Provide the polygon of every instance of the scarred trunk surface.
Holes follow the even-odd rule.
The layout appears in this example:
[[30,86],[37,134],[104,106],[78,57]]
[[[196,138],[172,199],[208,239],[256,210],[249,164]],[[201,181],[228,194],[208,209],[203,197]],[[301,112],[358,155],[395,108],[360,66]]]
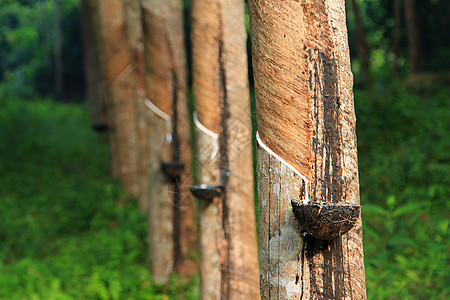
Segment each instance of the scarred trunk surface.
[[[150,125],[148,142],[149,162],[148,178],[150,186],[149,191],[149,259],[150,270],[155,281],[166,282],[172,272],[190,275],[197,272],[197,267],[192,254],[196,252],[197,242],[194,201],[188,189],[192,181],[190,139],[190,129],[188,113],[186,59],[184,43],[183,16],[182,0],[161,1],[157,0],[141,0],[144,23],[143,27],[146,71],[145,81],[148,97],[146,102],[150,116]],[[184,164],[184,171],[178,175],[168,175],[163,172],[161,163],[180,162]]]
[[254,206],[252,166],[251,125],[246,52],[246,36],[244,22],[244,3],[240,0],[193,0],[192,6],[193,89],[198,118],[196,129],[198,183],[224,186],[223,194],[209,202],[201,200],[200,209],[201,258],[200,262],[201,278],[201,299],[259,299],[258,270]]
[[312,1],[270,1],[250,0],[249,5],[252,41],[254,77],[256,92],[257,120],[259,133],[258,162],[258,188],[260,204],[260,239],[261,293],[262,299],[362,299],[366,298],[362,244],[361,220],[347,233],[331,241],[325,241],[303,234],[292,212],[290,199],[304,200],[308,197],[313,202],[359,204],[359,191],[354,107],[352,90],[353,80],[351,73],[346,29],[344,0]]

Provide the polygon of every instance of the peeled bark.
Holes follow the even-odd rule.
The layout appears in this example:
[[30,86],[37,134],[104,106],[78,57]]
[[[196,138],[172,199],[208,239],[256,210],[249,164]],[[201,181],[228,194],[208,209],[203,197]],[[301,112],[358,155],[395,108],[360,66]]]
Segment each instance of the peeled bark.
[[[197,267],[191,254],[196,252],[197,245],[194,201],[188,189],[192,182],[190,142],[187,90],[186,57],[184,43],[183,18],[182,1],[178,0],[161,1],[157,0],[141,0],[144,25],[143,24],[145,65],[145,82],[148,95],[147,107],[150,117],[148,147],[149,162],[148,178],[150,186],[149,193],[149,266],[154,281],[167,282],[170,274],[176,272],[185,275],[190,275],[197,272]],[[179,174],[166,174],[161,166],[165,163],[184,163],[184,170]]]
[[366,299],[365,288],[361,220],[348,232],[330,241],[321,240],[303,232],[293,214],[290,203],[292,198],[304,203],[343,204],[359,205],[359,195],[355,125],[355,116],[352,90],[353,80],[351,72],[345,17],[344,0],[312,1],[274,1],[250,0],[249,4],[258,129],[258,190],[260,202],[260,239],[261,299]]
[[218,185],[224,187],[221,195],[211,200],[200,199],[200,224],[201,246],[200,268],[201,280],[201,299],[259,299],[258,269],[253,189],[250,104],[249,97],[246,49],[246,36],[244,22],[244,3],[240,0],[193,0],[192,7],[193,89],[197,111],[196,132],[198,180],[200,184]]

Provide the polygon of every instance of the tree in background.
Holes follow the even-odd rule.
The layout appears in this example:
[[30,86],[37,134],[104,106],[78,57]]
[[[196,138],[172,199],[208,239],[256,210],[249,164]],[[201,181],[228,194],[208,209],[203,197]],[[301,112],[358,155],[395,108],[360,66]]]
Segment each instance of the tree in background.
[[408,36],[408,43],[410,70],[411,73],[417,73],[421,71],[421,67],[420,42],[417,27],[416,15],[415,11],[414,0],[404,0],[405,17]]
[[[347,215],[347,207],[359,209],[359,195],[355,125],[352,84],[345,18],[344,0],[289,2],[252,0],[249,4],[258,130],[258,187],[260,206],[260,239],[261,295],[262,299],[366,299],[362,239],[361,217]],[[316,206],[317,211],[306,214],[313,219],[328,215],[330,206],[342,210],[345,224],[351,217],[356,224],[351,230],[340,236],[322,235],[310,229],[316,228],[318,220],[300,228],[292,210],[301,205],[305,211]],[[323,230],[336,223],[325,223],[317,228]],[[301,230],[307,230],[314,235],[303,235]]]
[[370,57],[363,21],[360,13],[360,9],[357,0],[351,0],[355,23],[356,30],[358,51],[359,57],[361,61],[361,68],[360,72],[362,79],[365,88],[369,88],[371,86],[370,63]]
[[199,210],[200,246],[200,287],[201,299],[259,299],[259,286],[253,180],[250,105],[246,50],[246,36],[244,20],[244,2],[240,0],[193,0],[191,9],[192,27],[193,90],[196,108],[195,123],[197,174],[199,183],[210,186],[199,185],[194,187],[193,192],[200,200]]
[[63,65],[62,40],[61,42],[62,37],[61,10],[60,0],[54,0],[54,51],[55,73],[55,95],[57,99],[61,99],[63,87]]
[[142,10],[145,66],[145,81],[148,97],[146,104],[151,118],[149,128],[148,146],[149,160],[148,179],[151,186],[149,190],[149,224],[148,228],[149,244],[149,267],[155,281],[167,282],[171,273],[176,272],[185,275],[196,274],[197,266],[191,253],[196,253],[197,245],[197,239],[195,217],[195,205],[188,189],[192,182],[190,139],[190,128],[188,112],[187,83],[187,65],[184,38],[184,27],[183,4],[181,0],[141,0]]

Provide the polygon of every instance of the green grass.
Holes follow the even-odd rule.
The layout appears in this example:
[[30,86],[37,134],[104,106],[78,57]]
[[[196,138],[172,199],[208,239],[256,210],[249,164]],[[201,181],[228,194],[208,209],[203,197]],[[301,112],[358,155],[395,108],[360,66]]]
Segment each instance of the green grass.
[[449,154],[450,144],[449,131],[450,109],[449,105],[450,89],[436,86],[422,86],[408,91],[397,84],[396,88],[356,93],[355,97],[358,121],[357,131],[358,137],[360,180],[361,184],[361,200],[363,208],[364,243],[367,287],[369,299],[445,299],[449,293],[450,269],[448,236],[450,183]]
[[[198,294],[197,279],[188,280],[176,277],[166,286],[150,285],[150,276],[146,268],[146,217],[137,210],[135,200],[127,197],[109,175],[108,146],[90,129],[86,109],[81,106],[56,104],[50,101],[34,101],[26,102],[13,99],[0,99],[0,258],[0,299],[168,299],[196,299]],[[123,208],[116,207],[120,199],[124,204]]]
[[[2,98],[0,94],[0,256],[0,299],[198,299],[198,278],[186,279],[174,276],[167,286],[152,285],[146,267],[146,217],[136,209],[136,201],[127,197],[109,175],[108,148],[105,142],[90,130],[86,109],[82,106],[58,104],[50,101],[22,101]],[[355,93],[355,99],[358,121],[359,164],[364,228],[364,243],[367,290],[369,299],[445,299],[449,293],[450,271],[448,235],[449,215],[449,110],[450,88],[424,86],[412,90],[396,87]],[[120,199],[124,207],[116,207]]]

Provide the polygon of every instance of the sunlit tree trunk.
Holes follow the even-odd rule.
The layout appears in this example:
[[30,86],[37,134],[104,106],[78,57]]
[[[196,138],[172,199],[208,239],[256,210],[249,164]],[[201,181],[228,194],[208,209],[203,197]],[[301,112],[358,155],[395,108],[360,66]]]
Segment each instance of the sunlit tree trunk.
[[370,71],[370,65],[369,52],[363,21],[360,13],[359,6],[356,0],[352,0],[352,6],[355,19],[356,30],[357,36],[357,42],[359,55],[361,62],[361,67],[360,76],[362,76],[362,80],[365,88],[369,88],[371,84]]
[[211,199],[200,199],[200,217],[201,253],[200,262],[201,284],[201,299],[259,299],[259,282],[254,208],[250,106],[247,67],[246,46],[246,35],[244,21],[244,2],[240,0],[193,0],[192,8],[193,88],[197,115],[195,132],[197,148],[196,158],[199,183],[222,187],[222,193]]
[[312,1],[300,1],[250,0],[249,4],[256,99],[258,134],[258,189],[260,205],[260,236],[261,298],[266,299],[366,299],[365,288],[361,221],[358,216],[355,226],[350,231],[331,240],[323,240],[302,232],[307,227],[300,227],[292,211],[291,198],[308,206],[315,204],[321,208],[311,217],[318,218],[322,209],[332,205],[359,207],[359,196],[355,126],[355,118],[352,89],[353,79],[351,74],[345,15],[344,0]]
[[167,282],[169,275],[173,272],[189,275],[197,272],[197,266],[192,255],[196,250],[197,246],[194,202],[188,188],[192,183],[190,140],[190,127],[188,113],[186,59],[183,23],[183,8],[181,0],[142,0],[144,27],[144,42],[146,69],[146,84],[148,95],[147,105],[151,116],[149,134],[148,148],[150,161],[148,173],[150,186],[149,195],[149,265],[154,281]]
[[406,24],[407,28],[408,38],[408,43],[409,57],[410,69],[411,73],[416,73],[420,72],[421,67],[420,54],[420,44],[415,15],[414,0],[404,0],[404,4]]

